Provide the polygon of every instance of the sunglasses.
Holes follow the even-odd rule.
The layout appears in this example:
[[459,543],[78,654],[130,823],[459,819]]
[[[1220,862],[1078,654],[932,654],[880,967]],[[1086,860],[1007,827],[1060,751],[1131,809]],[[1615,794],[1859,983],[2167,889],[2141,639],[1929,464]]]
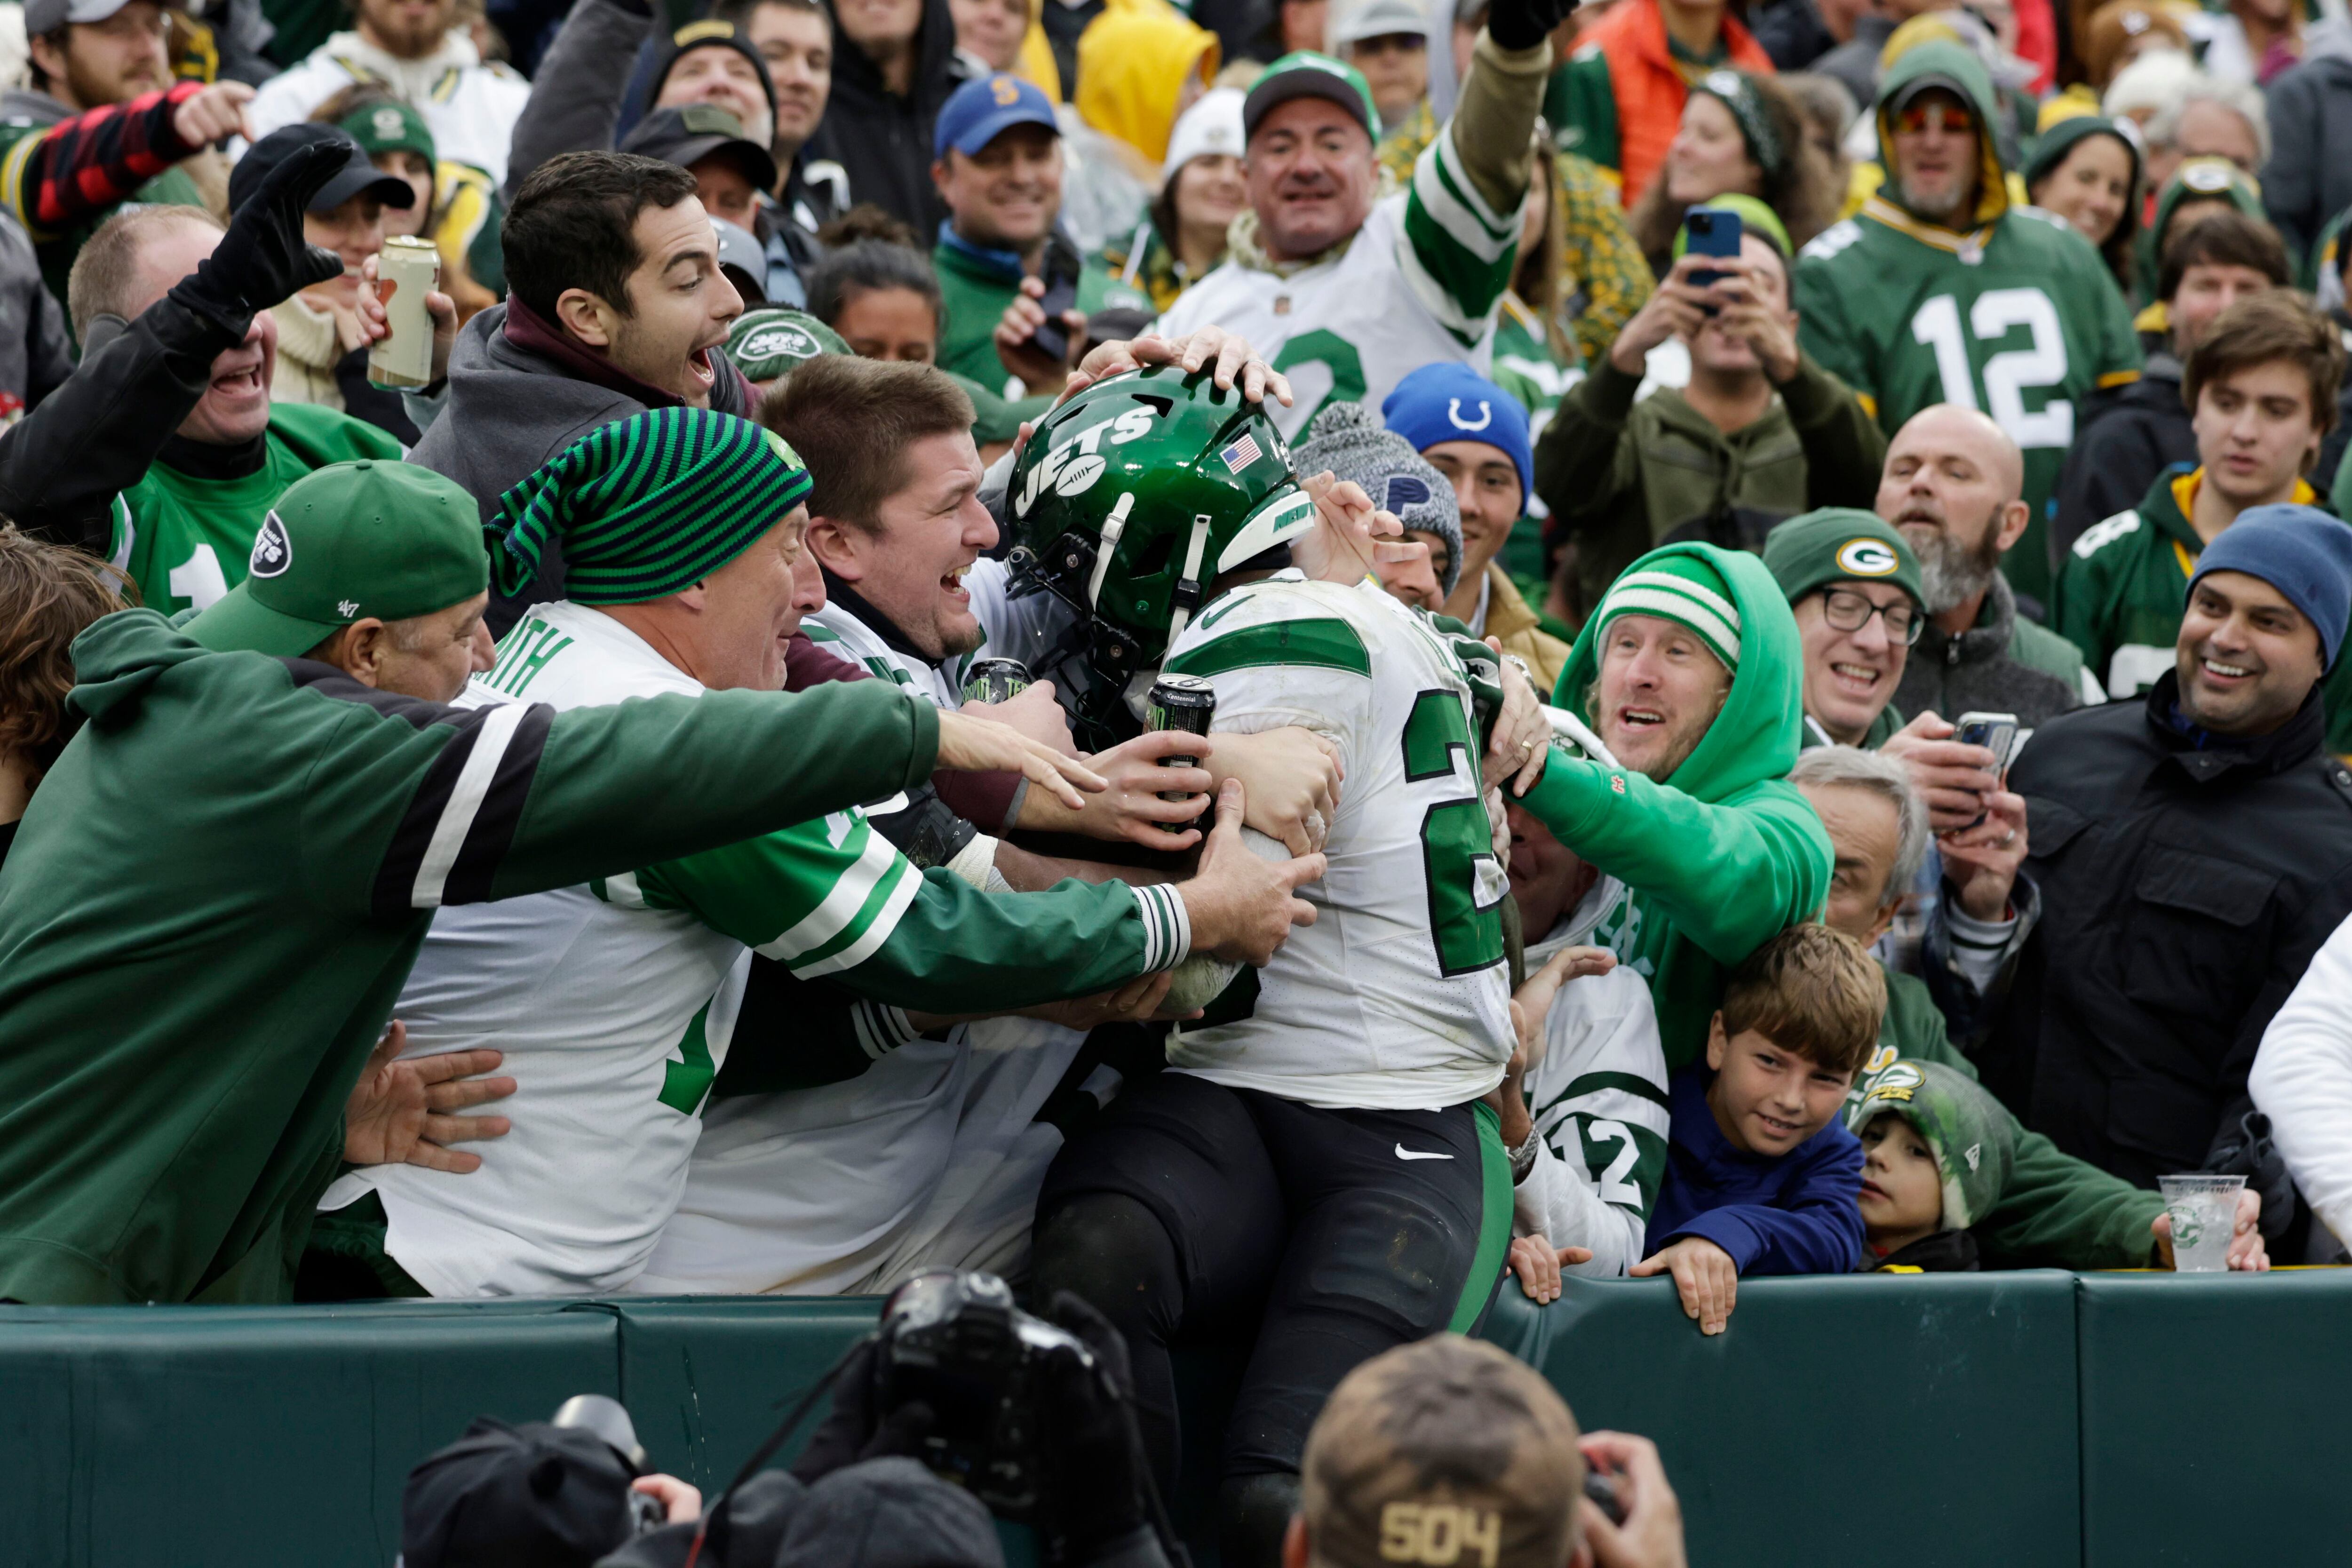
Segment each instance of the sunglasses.
[[1937,104],[1914,104],[1899,111],[1894,121],[1898,132],[1917,134],[1935,129],[1956,133],[1969,133],[1975,130],[1975,118],[1968,109],[1958,105]]

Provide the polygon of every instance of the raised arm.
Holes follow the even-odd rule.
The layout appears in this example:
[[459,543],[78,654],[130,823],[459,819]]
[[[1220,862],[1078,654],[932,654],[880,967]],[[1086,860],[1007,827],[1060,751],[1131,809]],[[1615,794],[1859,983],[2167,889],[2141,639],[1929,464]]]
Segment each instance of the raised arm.
[[[1530,140],[1550,61],[1549,45],[1539,31],[1528,47],[1505,48],[1490,30],[1480,33],[1454,114],[1416,163],[1407,203],[1402,258],[1425,302],[1465,346],[1477,342],[1509,281],[1532,161]],[[1510,0],[1520,11],[1543,5],[1545,0]]]
[[578,0],[542,58],[527,102],[511,132],[506,196],[509,203],[526,177],[542,163],[565,152],[611,149],[630,74],[653,22],[647,0]]
[[[253,94],[243,83],[185,83],[76,115],[15,144],[0,165],[0,196],[38,241],[52,238],[130,197],[140,186],[205,145],[214,136],[236,131],[240,108]],[[182,132],[192,132],[204,139],[192,140]]]

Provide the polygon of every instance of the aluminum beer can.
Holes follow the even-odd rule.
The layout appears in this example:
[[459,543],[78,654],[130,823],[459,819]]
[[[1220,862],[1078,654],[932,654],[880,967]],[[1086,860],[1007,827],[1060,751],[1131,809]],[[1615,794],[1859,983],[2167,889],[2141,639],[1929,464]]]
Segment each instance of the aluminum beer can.
[[990,704],[1003,703],[1032,684],[1030,671],[1021,660],[1006,658],[992,658],[976,661],[968,668],[961,696],[965,702]]
[[[1210,732],[1215,710],[1215,696],[1213,683],[1202,678],[1179,674],[1161,674],[1150,690],[1146,713],[1146,726],[1148,731],[1176,731],[1204,737]],[[1161,757],[1158,766],[1191,768],[1201,764],[1199,753]],[[1161,825],[1170,832],[1182,832],[1196,825],[1204,826],[1213,813],[1213,802],[1196,823]],[[1192,798],[1184,792],[1160,792],[1162,799],[1177,801]]]
[[379,281],[395,286],[385,306],[391,335],[373,346],[368,358],[368,378],[373,383],[394,387],[419,388],[430,383],[433,350],[433,327],[425,303],[425,293],[435,287],[439,265],[438,250],[432,240],[415,237],[398,236],[386,237],[377,261]]

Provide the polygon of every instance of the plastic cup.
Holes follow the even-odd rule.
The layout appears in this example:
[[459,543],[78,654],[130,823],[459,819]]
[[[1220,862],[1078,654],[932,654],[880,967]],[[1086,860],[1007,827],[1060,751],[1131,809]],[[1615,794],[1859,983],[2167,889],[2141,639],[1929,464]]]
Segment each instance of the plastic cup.
[[2159,1185],[2170,1220],[2176,1272],[2225,1272],[2228,1252],[2234,1231],[2239,1195],[2245,1184],[2245,1176],[2196,1173],[2159,1176]]

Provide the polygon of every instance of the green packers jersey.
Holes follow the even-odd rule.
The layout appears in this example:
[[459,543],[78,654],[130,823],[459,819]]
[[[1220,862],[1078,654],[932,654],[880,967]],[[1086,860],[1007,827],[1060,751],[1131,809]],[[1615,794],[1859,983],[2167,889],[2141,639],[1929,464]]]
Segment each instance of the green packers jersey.
[[1803,248],[1794,279],[1801,344],[1819,363],[1853,389],[1889,435],[1926,406],[1947,402],[1989,413],[2017,442],[2024,456],[2024,495],[2033,521],[2003,563],[2013,587],[2046,603],[2053,584],[2044,541],[2046,508],[2074,433],[2077,407],[2095,389],[2136,379],[2143,361],[2127,309],[2099,254],[2058,218],[2016,208],[1967,237],[1921,224],[1883,197],[1873,197],[1857,216],[1834,226]]
[[288,487],[315,469],[338,461],[364,458],[397,461],[405,454],[396,439],[375,426],[320,405],[279,403],[272,405],[261,468],[237,479],[204,479],[155,461],[139,483],[117,496],[110,556],[138,588],[144,604],[169,613],[207,607],[244,580],[255,537],[266,514]]

